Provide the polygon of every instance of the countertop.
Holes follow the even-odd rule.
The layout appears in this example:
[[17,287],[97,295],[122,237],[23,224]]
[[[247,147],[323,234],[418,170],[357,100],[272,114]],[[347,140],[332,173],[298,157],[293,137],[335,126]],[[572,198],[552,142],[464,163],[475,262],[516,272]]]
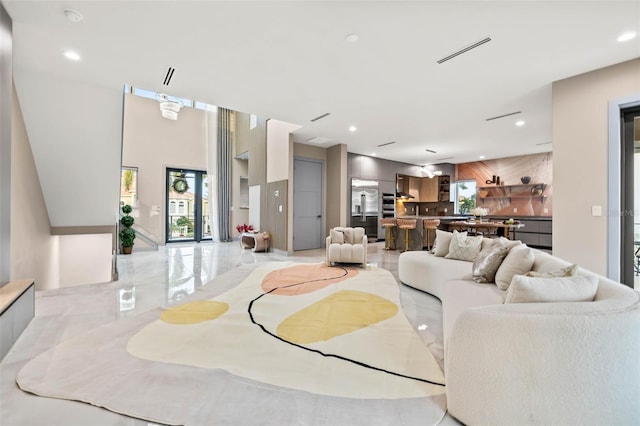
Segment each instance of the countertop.
[[469,218],[469,216],[430,216],[418,215],[420,216],[412,215],[399,215],[401,216],[396,216],[396,218],[403,219],[425,219],[430,220],[434,219],[447,220],[464,220]]

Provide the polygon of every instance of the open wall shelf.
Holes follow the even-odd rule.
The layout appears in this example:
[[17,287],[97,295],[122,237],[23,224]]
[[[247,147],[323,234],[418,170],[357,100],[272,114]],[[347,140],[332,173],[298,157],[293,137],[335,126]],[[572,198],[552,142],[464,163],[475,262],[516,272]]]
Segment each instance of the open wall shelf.
[[539,198],[544,201],[547,197],[546,193],[547,185],[543,183],[535,183],[533,184],[501,185],[499,186],[486,186],[477,188],[477,199],[480,200],[514,199]]

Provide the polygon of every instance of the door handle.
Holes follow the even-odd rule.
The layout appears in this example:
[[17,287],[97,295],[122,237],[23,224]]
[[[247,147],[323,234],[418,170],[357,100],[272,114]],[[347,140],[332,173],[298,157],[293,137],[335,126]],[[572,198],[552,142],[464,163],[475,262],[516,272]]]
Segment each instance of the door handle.
[[321,215],[317,215],[316,218],[318,218],[318,219],[322,217]]

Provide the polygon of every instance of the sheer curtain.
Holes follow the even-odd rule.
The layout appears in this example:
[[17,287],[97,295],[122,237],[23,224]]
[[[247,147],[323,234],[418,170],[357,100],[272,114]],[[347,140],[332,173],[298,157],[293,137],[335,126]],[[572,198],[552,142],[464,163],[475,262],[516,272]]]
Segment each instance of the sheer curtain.
[[216,242],[232,241],[230,231],[231,183],[231,114],[230,110],[213,106],[207,111],[207,169],[210,192],[209,197],[209,211],[212,236],[212,240]]

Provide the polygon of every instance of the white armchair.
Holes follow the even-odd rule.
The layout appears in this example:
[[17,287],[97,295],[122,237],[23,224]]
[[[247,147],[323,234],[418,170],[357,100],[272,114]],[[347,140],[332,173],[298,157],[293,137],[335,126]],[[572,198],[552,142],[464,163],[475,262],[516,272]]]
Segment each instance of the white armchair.
[[326,263],[330,266],[334,263],[360,263],[362,267],[366,267],[367,257],[367,239],[364,228],[360,227],[350,228],[352,227],[336,227],[330,230],[330,234],[326,240]]

